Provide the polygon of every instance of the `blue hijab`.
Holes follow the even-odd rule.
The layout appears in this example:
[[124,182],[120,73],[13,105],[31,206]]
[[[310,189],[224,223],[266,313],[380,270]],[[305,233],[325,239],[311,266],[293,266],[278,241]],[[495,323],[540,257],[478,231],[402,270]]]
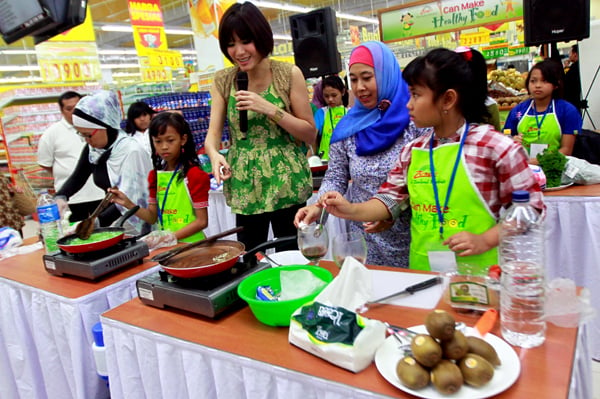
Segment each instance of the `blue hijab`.
[[[356,135],[357,155],[361,156],[372,155],[387,149],[392,146],[403,133],[409,122],[409,113],[406,106],[410,98],[408,87],[402,76],[400,67],[394,55],[388,47],[381,42],[372,41],[360,44],[369,50],[373,58],[378,95],[378,106],[368,110],[358,100],[350,110],[338,123],[332,134],[331,143]],[[390,102],[389,107],[385,108],[386,102]]]

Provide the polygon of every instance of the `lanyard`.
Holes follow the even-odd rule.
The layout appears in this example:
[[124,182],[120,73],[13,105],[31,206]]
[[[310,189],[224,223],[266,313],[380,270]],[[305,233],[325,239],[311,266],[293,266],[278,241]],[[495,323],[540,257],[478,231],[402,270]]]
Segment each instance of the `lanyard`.
[[538,140],[539,140],[541,132],[541,127],[547,114],[551,107],[552,109],[553,107],[553,99],[551,102],[546,108],[543,114],[541,121],[538,118],[539,113],[538,115],[537,109],[535,105],[535,100],[531,100],[533,101],[533,106],[536,122],[536,123],[538,130]]
[[[328,114],[331,126],[332,131],[333,131],[335,126],[334,127],[332,111],[332,107],[328,107]],[[346,113],[346,109],[344,106],[344,116]],[[336,107],[335,107],[333,108],[338,108]]]
[[169,189],[174,177],[175,177],[181,165],[182,164],[178,164],[176,168],[170,178],[165,191],[163,199],[162,204],[158,211],[159,220],[162,227],[164,228],[163,219],[162,215],[163,215],[165,205],[168,194]]
[[452,189],[457,170],[461,157],[462,151],[469,127],[469,123],[466,123],[465,129],[461,138],[458,153],[454,165],[450,179],[443,208],[440,207],[439,194],[436,181],[436,177],[433,156],[433,144],[435,135],[433,134],[431,138],[429,155],[430,161],[430,167],[432,178],[432,184],[436,203],[436,207],[439,223],[440,240],[443,240],[443,230],[444,216],[443,214],[447,207]]

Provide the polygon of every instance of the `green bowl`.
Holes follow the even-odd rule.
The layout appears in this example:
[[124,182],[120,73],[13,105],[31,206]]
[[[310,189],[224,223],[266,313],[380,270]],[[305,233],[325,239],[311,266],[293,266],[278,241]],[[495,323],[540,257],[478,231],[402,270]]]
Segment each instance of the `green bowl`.
[[253,274],[244,279],[238,286],[238,294],[243,300],[247,302],[252,312],[259,321],[270,326],[289,326],[292,313],[306,303],[311,301],[319,294],[322,289],[306,296],[290,300],[280,301],[265,301],[256,299],[256,290],[258,286],[270,286],[276,292],[281,291],[280,276],[281,271],[298,270],[310,270],[315,276],[328,283],[334,278],[328,270],[317,266],[303,265],[291,265],[271,268]]

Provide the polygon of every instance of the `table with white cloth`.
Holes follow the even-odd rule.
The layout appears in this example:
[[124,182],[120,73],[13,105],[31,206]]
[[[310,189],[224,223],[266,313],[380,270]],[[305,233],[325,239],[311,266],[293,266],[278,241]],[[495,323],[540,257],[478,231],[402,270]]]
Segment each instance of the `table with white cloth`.
[[[103,327],[111,394],[111,399],[190,398],[272,398],[297,399],[407,398],[412,397],[388,383],[373,364],[357,374],[347,371],[288,343],[288,328],[267,326],[257,321],[248,307],[232,311],[215,320],[173,309],[160,309],[145,305],[138,299],[134,299],[101,315]],[[589,359],[584,359],[578,354],[585,351],[588,344],[583,330],[575,328],[560,328],[549,324],[545,343],[540,347],[532,349],[515,349],[521,363],[521,373],[515,384],[495,398],[574,398],[589,399],[591,395],[591,365]],[[370,308],[364,316],[407,327],[422,324],[430,310],[386,304]],[[478,316],[453,312],[442,298],[436,307],[451,311],[457,320],[473,326]],[[321,261],[320,265],[336,274],[338,269],[332,261]],[[371,267],[396,273],[418,273],[396,268]],[[491,333],[500,336],[498,322]]]
[[599,314],[586,325],[592,343],[590,356],[595,359],[600,359],[600,289],[600,224],[600,184],[585,186],[572,186],[561,191],[546,192],[544,198],[547,209],[545,226],[546,244],[545,248],[547,276],[549,280],[556,278],[567,278],[573,280],[578,286],[587,287],[591,293],[591,304]]
[[135,264],[110,274],[96,282],[74,277],[62,277],[51,275],[44,269],[42,257],[45,251],[39,250],[28,254],[15,256],[0,261],[0,399],[47,399],[85,399],[108,398],[109,392],[105,381],[98,377],[92,349],[93,338],[92,326],[100,320],[100,314],[137,296],[135,285],[136,280],[158,269],[156,263]]

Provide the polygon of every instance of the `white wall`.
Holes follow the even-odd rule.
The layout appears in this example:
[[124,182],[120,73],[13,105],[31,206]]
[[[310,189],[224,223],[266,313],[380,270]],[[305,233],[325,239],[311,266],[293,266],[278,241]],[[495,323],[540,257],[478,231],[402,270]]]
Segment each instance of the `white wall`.
[[593,79],[600,66],[600,54],[597,43],[600,41],[600,20],[592,20],[590,24],[590,37],[581,41],[579,45],[580,72],[581,76],[582,98],[587,95],[587,99],[589,108],[584,115],[584,129],[593,129],[595,124],[595,130],[600,130],[600,71],[593,82]]

